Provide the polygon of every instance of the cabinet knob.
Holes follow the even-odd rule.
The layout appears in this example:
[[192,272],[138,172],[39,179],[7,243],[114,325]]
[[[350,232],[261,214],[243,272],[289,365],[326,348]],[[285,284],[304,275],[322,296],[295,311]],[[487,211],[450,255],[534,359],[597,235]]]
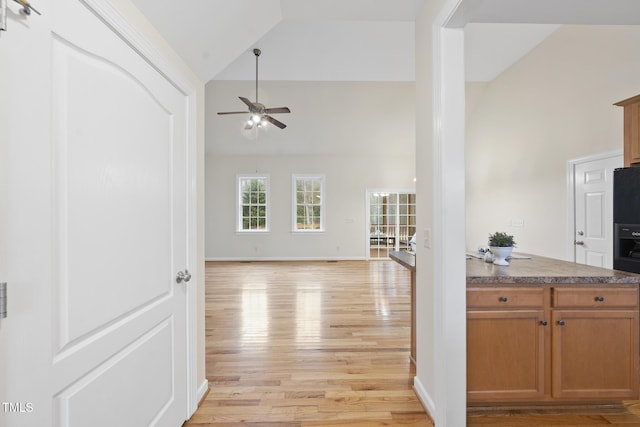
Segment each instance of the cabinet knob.
[[564,320],[560,320],[557,322],[559,326],[563,326],[565,325],[565,321]]
[[505,296],[501,296],[499,300],[502,302],[507,302],[508,300],[509,299]]
[[604,301],[604,297],[602,296],[596,296],[595,299],[595,301],[599,302],[603,302]]
[[545,320],[541,320],[540,323],[542,326],[547,326],[548,324],[549,323]]

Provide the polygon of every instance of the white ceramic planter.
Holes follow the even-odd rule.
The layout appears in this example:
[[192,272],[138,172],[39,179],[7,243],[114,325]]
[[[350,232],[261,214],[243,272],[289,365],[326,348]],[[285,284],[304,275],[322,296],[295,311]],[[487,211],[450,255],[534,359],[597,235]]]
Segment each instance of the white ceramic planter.
[[493,264],[498,265],[504,266],[508,266],[509,264],[505,259],[510,256],[513,250],[513,247],[499,247],[489,246],[494,258]]

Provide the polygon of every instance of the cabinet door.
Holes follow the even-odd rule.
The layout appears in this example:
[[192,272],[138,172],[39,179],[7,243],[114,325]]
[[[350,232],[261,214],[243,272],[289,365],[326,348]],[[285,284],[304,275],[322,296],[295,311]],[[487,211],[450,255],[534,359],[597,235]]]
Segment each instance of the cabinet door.
[[598,399],[613,400],[638,398],[638,312],[634,310],[555,310],[552,314],[553,327],[552,334],[552,394],[554,398],[571,399]]
[[485,401],[506,401],[529,400],[542,397],[544,393],[545,325],[544,310],[525,310],[499,311],[467,311],[467,379],[468,401],[472,402]]
[[625,166],[627,167],[640,162],[640,102],[636,102],[624,107],[624,150]]

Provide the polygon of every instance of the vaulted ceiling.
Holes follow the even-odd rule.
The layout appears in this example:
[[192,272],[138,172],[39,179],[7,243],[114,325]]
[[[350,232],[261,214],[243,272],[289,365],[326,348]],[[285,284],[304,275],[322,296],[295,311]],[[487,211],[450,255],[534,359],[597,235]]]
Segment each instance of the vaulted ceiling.
[[[204,82],[211,80],[252,80],[255,76],[253,48],[258,46],[263,52],[260,61],[260,78],[265,80],[414,81],[414,18],[426,0],[190,0],[186,2],[163,0],[132,0]],[[465,26],[466,51],[465,70],[468,81],[486,81],[492,79],[538,44],[560,24],[640,24],[640,0],[463,0],[453,21],[454,25]]]

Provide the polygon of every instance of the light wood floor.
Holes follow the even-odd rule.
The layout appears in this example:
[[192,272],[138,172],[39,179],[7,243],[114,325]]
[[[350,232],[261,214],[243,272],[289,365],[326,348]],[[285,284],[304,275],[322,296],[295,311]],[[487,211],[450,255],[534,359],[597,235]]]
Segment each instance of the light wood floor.
[[210,383],[210,393],[187,425],[286,427],[328,426],[433,426],[412,389],[413,370],[409,362],[410,324],[410,273],[394,262],[296,262],[206,263],[207,377]]
[[[209,262],[206,266],[206,288],[207,374],[211,390],[187,426],[267,427],[347,426],[360,427],[393,426],[433,426],[411,387],[415,372],[409,362],[410,275],[408,271],[392,261],[343,262]],[[482,414],[474,413],[467,417],[467,426],[595,427],[619,425],[640,427],[640,402],[625,402],[625,408],[610,410],[559,411],[555,413],[534,411],[506,411]]]

